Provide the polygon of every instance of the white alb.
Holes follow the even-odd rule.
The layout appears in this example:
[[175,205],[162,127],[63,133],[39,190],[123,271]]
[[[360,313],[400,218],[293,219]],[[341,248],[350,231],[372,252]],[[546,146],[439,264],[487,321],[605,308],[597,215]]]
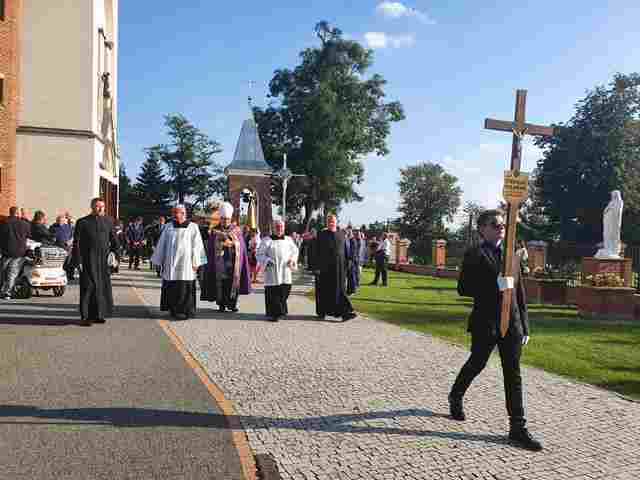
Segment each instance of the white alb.
[[193,270],[207,263],[207,256],[199,229],[195,223],[191,223],[185,228],[175,228],[173,223],[168,223],[162,231],[160,238],[151,258],[151,263],[162,267],[162,279],[169,281],[191,281],[196,280],[196,272]]
[[264,269],[264,286],[276,286],[284,284],[292,284],[292,270],[288,264],[290,260],[294,265],[297,264],[299,251],[294,241],[289,236],[285,236],[283,240],[274,240],[269,237],[263,240],[260,245],[257,254],[257,260]]

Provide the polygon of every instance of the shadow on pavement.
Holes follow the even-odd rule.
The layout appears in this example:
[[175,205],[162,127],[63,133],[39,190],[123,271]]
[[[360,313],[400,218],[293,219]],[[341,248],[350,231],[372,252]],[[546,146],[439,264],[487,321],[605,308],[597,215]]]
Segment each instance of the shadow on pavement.
[[[394,419],[400,417],[447,418],[448,415],[436,413],[425,409],[413,409],[362,413],[291,419],[254,416],[236,416],[226,417],[222,414],[135,408],[85,408],[63,409],[42,409],[30,406],[12,405],[0,406],[0,418],[5,417],[14,418],[27,417],[49,420],[65,420],[57,422],[50,422],[11,420],[0,421],[4,425],[67,425],[73,422],[131,428],[148,427],[194,427],[228,429],[231,421],[238,420],[245,429],[287,429],[336,433],[390,434],[503,444],[507,444],[506,437],[502,435],[399,428],[386,426],[366,425],[366,423]],[[354,423],[366,422],[364,425],[350,425]]]

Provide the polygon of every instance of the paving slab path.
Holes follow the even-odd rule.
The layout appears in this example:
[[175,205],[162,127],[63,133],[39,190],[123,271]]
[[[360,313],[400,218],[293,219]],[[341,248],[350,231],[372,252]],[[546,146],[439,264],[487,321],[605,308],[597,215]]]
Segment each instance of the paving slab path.
[[[303,294],[309,287],[309,279],[299,277],[290,302],[290,318],[274,324],[265,320],[262,289],[240,300],[240,314],[220,313],[211,304],[201,304],[198,318],[170,325],[232,404],[255,452],[272,454],[284,479],[380,479],[617,479],[640,479],[640,405],[593,386],[576,383],[534,368],[524,368],[529,427],[545,442],[545,450],[536,454],[510,446],[506,439],[507,422],[499,360],[496,356],[470,389],[466,398],[467,422],[454,422],[448,418],[447,394],[457,372],[468,356],[467,350],[435,338],[406,331],[397,326],[365,318],[342,323],[316,320],[312,302]],[[147,303],[157,310],[159,291],[157,280],[148,275],[139,291]]]
[[[84,480],[155,479],[243,479],[238,452],[219,406],[155,320],[150,317],[149,310],[129,285],[134,274],[126,272],[114,277],[116,315],[105,324],[82,327],[78,325],[78,287],[73,285],[61,299],[50,296],[0,303],[0,480],[70,479]],[[138,280],[138,290],[145,286]]]

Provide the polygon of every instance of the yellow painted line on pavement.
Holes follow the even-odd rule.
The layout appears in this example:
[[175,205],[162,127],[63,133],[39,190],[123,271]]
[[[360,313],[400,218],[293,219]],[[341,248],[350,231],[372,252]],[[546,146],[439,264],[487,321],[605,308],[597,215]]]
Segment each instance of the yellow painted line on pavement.
[[210,378],[200,363],[188,350],[166,320],[157,320],[158,323],[165,332],[176,348],[183,356],[188,365],[190,366],[207,389],[210,394],[221,408],[228,426],[232,431],[232,440],[238,452],[245,480],[257,480],[256,466],[255,461],[242,426],[231,403],[225,397],[223,392],[215,384]]

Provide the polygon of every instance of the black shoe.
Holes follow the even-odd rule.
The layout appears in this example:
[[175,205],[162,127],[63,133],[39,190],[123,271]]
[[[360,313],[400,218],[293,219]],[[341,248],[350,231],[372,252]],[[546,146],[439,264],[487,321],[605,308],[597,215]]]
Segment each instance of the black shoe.
[[357,313],[355,312],[350,312],[342,316],[342,321],[345,322],[349,320],[353,319],[357,317]]
[[320,320],[324,320],[327,318],[325,317],[327,316],[318,314],[317,317]]
[[224,313],[226,309],[225,308],[224,306],[219,306],[219,312]]
[[528,430],[524,426],[516,429],[511,429],[509,433],[509,438],[510,442],[521,448],[533,451],[541,451],[543,447],[542,443],[534,438]]
[[178,313],[175,318],[176,318],[177,321],[183,321],[187,320],[187,315],[183,313]]
[[450,413],[451,418],[458,421],[462,421],[466,420],[466,416],[463,409],[463,403],[462,398],[454,397],[450,393],[448,397]]
[[281,317],[277,316],[272,316],[274,317],[270,317],[270,321],[275,322],[279,322],[279,321]]
[[372,282],[366,285],[373,286],[377,286],[377,283]]
[[81,319],[79,323],[80,326],[89,327],[92,325],[92,321],[87,319]]
[[240,311],[239,310],[237,307],[234,307],[229,309],[232,313],[236,313]]
[[102,324],[106,323],[106,320],[104,318],[101,318],[93,320],[93,323]]

